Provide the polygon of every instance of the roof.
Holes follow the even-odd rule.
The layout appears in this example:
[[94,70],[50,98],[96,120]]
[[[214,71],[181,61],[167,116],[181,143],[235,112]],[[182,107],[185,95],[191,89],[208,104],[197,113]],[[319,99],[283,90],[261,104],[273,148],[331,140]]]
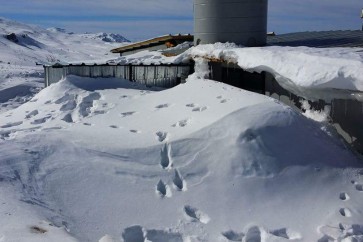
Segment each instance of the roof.
[[[291,46],[295,47],[300,46],[304,46],[321,48],[334,47],[363,47],[363,31],[359,30],[340,30],[336,31],[325,31],[303,32],[291,33],[278,35],[268,34],[267,39],[267,45],[287,46]],[[182,35],[166,35],[120,47],[115,49],[112,49],[111,52],[116,53],[124,53],[122,52],[137,50],[159,45],[164,44],[169,41],[193,41],[194,36],[189,34],[187,35]]]
[[316,47],[320,48],[335,47],[363,47],[363,31],[359,30],[348,30],[344,31],[327,31],[307,32],[303,32],[284,34],[272,36],[267,37],[267,45],[290,46],[294,46],[292,47],[301,46]]
[[120,53],[128,51],[136,50],[150,47],[159,45],[171,41],[193,41],[194,37],[195,36],[188,34],[189,35],[184,35],[178,34],[180,35],[168,35],[162,36],[147,40],[139,42],[117,48],[111,50],[112,53]]

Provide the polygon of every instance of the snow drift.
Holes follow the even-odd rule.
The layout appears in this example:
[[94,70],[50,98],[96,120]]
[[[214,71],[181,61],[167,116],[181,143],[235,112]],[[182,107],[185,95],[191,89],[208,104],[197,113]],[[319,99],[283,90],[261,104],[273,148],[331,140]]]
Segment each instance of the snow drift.
[[[320,241],[362,240],[362,216],[361,189],[363,178],[359,173],[360,160],[337,139],[328,135],[320,125],[273,99],[209,80],[202,79],[200,70],[185,83],[169,90],[153,90],[126,81],[70,77],[41,91],[31,101],[12,111],[1,115],[1,158],[0,187],[9,186],[29,210],[38,216],[28,225],[14,224],[18,231],[25,233],[34,225],[49,229],[39,221],[44,220],[57,227],[63,228],[80,241],[211,241]],[[18,238],[3,227],[0,234],[6,241]],[[64,241],[64,235],[49,230],[45,235],[57,237],[59,241]]]

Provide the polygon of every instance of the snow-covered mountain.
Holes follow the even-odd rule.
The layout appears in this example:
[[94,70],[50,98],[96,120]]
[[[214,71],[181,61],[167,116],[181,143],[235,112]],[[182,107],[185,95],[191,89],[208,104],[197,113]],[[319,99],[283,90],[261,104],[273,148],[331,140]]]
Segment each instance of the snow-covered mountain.
[[59,61],[96,60],[105,59],[105,56],[111,55],[110,50],[115,47],[120,46],[120,43],[115,43],[116,41],[127,40],[119,35],[107,34],[77,34],[67,33],[64,29],[52,28],[47,30],[36,26],[24,24],[2,18],[0,18],[0,50],[2,54],[0,57],[2,62],[10,62],[11,64],[32,65],[36,63],[51,63],[55,61]]
[[55,33],[58,32],[65,33],[71,35],[78,35],[85,38],[101,40],[107,42],[114,43],[116,42],[118,43],[131,42],[123,36],[119,34],[109,33],[99,32],[101,33],[91,33],[87,32],[83,34],[80,34],[72,32],[68,32],[64,29],[63,28],[51,27],[53,28],[48,28],[47,30]]
[[89,33],[81,34],[82,37],[87,38],[94,39],[98,39],[106,42],[115,43],[121,43],[130,42],[130,41],[121,35],[119,34],[108,33],[104,33],[100,32],[102,33]]
[[[42,66],[35,66],[39,64],[59,62],[84,61],[105,61],[109,59],[117,57],[119,55],[110,53],[110,50],[123,44],[124,43],[108,42],[97,38],[98,34],[90,35],[67,33],[64,29],[52,28],[47,30],[37,26],[21,23],[3,18],[0,18],[0,112],[10,109],[27,100],[35,94],[43,85],[43,70]],[[109,36],[121,41],[121,36],[105,34],[105,38]],[[2,92],[7,89],[6,93]]]

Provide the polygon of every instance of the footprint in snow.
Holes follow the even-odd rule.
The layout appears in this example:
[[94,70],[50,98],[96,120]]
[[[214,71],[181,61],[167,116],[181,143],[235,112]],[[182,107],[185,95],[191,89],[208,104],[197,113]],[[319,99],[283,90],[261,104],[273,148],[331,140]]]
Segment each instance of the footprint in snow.
[[66,103],[61,106],[60,111],[70,111],[74,110],[77,106],[76,100],[68,100]]
[[137,225],[134,226],[130,227],[129,227],[124,230],[122,234],[123,241],[126,242],[143,242],[145,241],[143,228],[141,226]]
[[356,184],[355,187],[357,191],[362,192],[363,192],[363,185],[361,184]]
[[175,171],[173,181],[174,186],[176,190],[181,191],[186,191],[186,183],[185,181],[178,170],[176,168]]
[[123,99],[128,98],[128,95],[124,95],[120,96],[120,99]]
[[48,231],[47,230],[38,226],[32,226],[31,225],[30,230],[32,233],[40,234],[44,234]]
[[193,108],[197,106],[196,104],[192,103],[188,104],[186,104],[186,107],[190,107]]
[[199,210],[189,205],[185,205],[187,206],[184,206],[184,211],[185,213],[190,219],[198,221],[204,224],[206,224],[210,221],[210,217],[206,214]]
[[98,110],[94,111],[94,113],[95,115],[106,114],[110,111],[107,110]]
[[250,228],[249,228],[246,234],[245,241],[252,242],[259,242],[263,241],[261,239],[261,231],[259,227],[255,226],[254,226]]
[[156,192],[159,196],[163,198],[164,197],[171,197],[172,195],[171,191],[168,185],[163,182],[164,181],[160,180],[159,181],[156,187]]
[[201,107],[197,107],[192,109],[193,112],[202,112],[206,110],[207,110],[208,107],[207,106],[203,106]]
[[168,132],[164,132],[160,131],[156,133],[156,137],[159,142],[167,141],[169,136],[169,133]]
[[229,101],[226,99],[224,99],[219,102],[221,103],[227,103]]
[[142,132],[140,130],[130,129],[132,130],[128,130],[132,133],[140,134]]
[[345,217],[351,217],[352,215],[352,214],[350,210],[351,209],[345,208],[341,208],[339,211],[340,214]]
[[339,196],[340,200],[345,201],[349,200],[350,198],[348,194],[344,192],[342,192],[342,194],[341,192]]
[[271,234],[277,237],[283,238],[289,240],[294,240],[301,239],[302,237],[300,233],[293,231],[287,228],[280,228],[282,229],[273,230],[269,232]]
[[93,126],[93,124],[89,123],[83,123],[83,125],[88,126]]
[[120,114],[122,118],[124,118],[135,114],[137,112],[134,111],[130,111],[132,112],[125,112]]
[[155,108],[160,109],[166,108],[170,106],[170,104],[166,104],[168,103],[164,104],[161,104],[156,106]]
[[163,169],[171,169],[171,168],[173,164],[171,154],[171,146],[169,144],[165,144],[161,150],[160,154],[161,158],[160,160],[160,164]]
[[93,92],[88,95],[89,96],[84,97],[80,103],[79,104],[79,113],[82,117],[86,117],[92,114],[92,109],[93,109],[95,105],[94,103],[99,100],[100,100],[102,96],[97,92]]
[[239,233],[232,230],[228,230],[230,231],[222,232],[222,234],[223,236],[230,241],[242,241],[242,240],[244,236],[244,234],[243,233]]
[[117,129],[120,128],[116,125],[110,125],[109,127],[115,129]]
[[28,119],[29,119],[39,114],[38,110],[35,110],[31,111],[31,112],[27,114],[25,118]]
[[145,241],[160,242],[182,242],[187,240],[184,240],[182,235],[181,234],[176,232],[172,232],[168,229],[169,230],[157,230],[153,229],[151,230],[147,230],[146,232],[146,236]]
[[224,96],[218,96],[215,98],[220,99],[224,98],[222,97]]
[[346,230],[346,225],[344,225],[341,223],[339,223],[339,229],[343,231],[344,230]]
[[72,116],[72,114],[70,113],[66,114],[61,120],[62,120],[68,123],[74,123]]
[[77,99],[77,95],[71,94],[65,94],[64,96],[55,101],[55,104],[60,104],[71,101],[71,100],[75,100]]
[[8,128],[18,126],[22,124],[24,122],[20,121],[18,122],[8,123],[2,126],[0,126],[0,128]]
[[32,122],[30,123],[33,124],[42,124],[46,122],[53,117],[49,115],[47,116],[46,116],[43,118],[36,119]]
[[176,123],[171,126],[173,127],[186,127],[191,121],[191,119],[189,118],[187,119],[186,119],[179,121]]

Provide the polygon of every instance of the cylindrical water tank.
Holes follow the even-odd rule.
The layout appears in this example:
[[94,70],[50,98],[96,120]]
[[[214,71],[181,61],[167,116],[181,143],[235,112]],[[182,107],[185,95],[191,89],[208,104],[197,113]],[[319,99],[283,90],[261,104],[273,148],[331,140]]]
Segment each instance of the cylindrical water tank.
[[195,45],[202,44],[206,44],[220,42],[234,42],[234,43],[246,46],[261,46],[266,44],[267,32],[267,20],[268,0],[194,0],[194,41]]

